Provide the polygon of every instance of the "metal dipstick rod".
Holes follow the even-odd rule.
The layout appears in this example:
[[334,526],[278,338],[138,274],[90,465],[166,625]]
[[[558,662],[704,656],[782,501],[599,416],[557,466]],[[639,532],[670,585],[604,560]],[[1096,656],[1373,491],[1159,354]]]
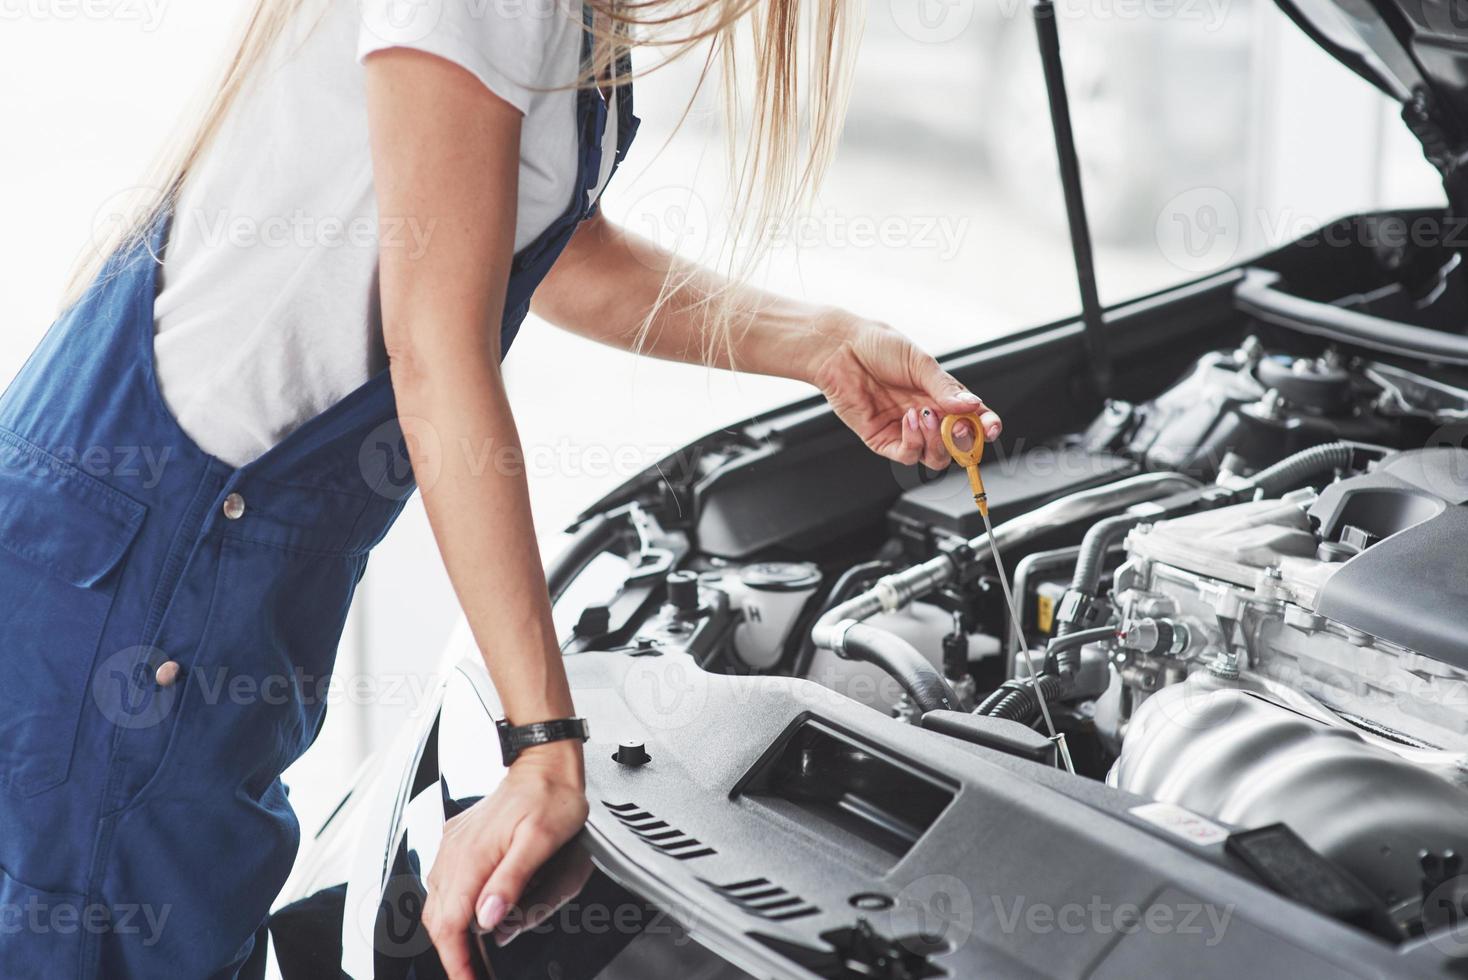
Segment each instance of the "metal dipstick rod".
[[[1064,735],[1057,731],[1039,680],[1039,673],[1033,662],[1029,645],[1023,633],[1020,611],[1012,590],[1006,569],[999,550],[989,514],[987,495],[979,468],[984,448],[983,427],[977,414],[948,415],[942,421],[941,434],[946,448],[956,463],[965,469],[973,492],[973,497],[985,529],[985,537],[1013,627],[1010,633],[1016,648],[1010,655],[1018,654],[1031,681],[1049,739],[1056,745],[1057,751],[1067,771],[1074,774],[1075,770]],[[953,427],[962,420],[972,427],[974,438],[972,449],[962,450],[954,440]]]

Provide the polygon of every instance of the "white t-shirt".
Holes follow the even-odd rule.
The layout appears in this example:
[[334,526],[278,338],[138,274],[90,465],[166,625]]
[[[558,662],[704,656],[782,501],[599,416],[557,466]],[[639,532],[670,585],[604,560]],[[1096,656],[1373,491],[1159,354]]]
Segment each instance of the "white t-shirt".
[[[232,110],[182,189],[167,248],[155,310],[155,357],[161,394],[185,431],[207,452],[236,467],[249,463],[385,367],[377,285],[379,236],[361,59],[382,49],[409,46],[460,64],[523,114],[515,249],[523,248],[566,212],[573,196],[577,168],[576,89],[583,42],[580,0],[310,0]],[[420,246],[428,229],[402,221],[381,230],[409,248]],[[615,112],[609,112],[598,193],[609,175],[616,143]]]

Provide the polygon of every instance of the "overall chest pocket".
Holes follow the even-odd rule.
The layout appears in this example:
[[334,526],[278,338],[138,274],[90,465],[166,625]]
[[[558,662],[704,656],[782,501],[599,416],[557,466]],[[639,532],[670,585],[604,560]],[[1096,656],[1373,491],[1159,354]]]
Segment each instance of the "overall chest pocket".
[[144,506],[13,434],[0,430],[0,625],[0,657],[5,679],[0,689],[0,782],[22,796],[34,795],[67,779],[82,711],[89,693],[100,640],[115,597],[115,570],[123,560],[144,519]]

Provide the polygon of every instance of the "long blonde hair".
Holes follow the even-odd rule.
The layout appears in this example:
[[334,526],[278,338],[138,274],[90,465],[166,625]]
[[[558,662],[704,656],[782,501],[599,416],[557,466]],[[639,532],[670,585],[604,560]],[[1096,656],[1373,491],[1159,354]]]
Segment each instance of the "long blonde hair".
[[[707,49],[697,87],[701,88],[716,68],[722,72],[731,194],[730,243],[753,242],[753,248],[725,248],[731,283],[746,281],[768,245],[768,228],[810,202],[833,157],[845,114],[850,77],[862,21],[862,0],[583,0],[592,11],[593,57],[588,73],[577,85],[625,84],[700,49]],[[257,0],[216,91],[193,126],[160,159],[121,218],[97,236],[79,264],[68,289],[67,306],[80,298],[114,252],[140,246],[159,216],[174,207],[183,185],[219,132],[231,108],[308,0]],[[705,356],[723,347],[731,362],[738,315],[719,297],[706,297]],[[610,67],[629,46],[656,50],[658,64],[633,76],[614,76]],[[648,321],[681,283],[671,276]]]

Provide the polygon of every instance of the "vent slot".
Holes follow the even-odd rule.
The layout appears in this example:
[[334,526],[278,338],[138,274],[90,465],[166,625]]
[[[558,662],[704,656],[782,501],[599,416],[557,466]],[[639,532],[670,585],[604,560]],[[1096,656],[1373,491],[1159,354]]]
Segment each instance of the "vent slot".
[[704,879],[699,879],[701,883],[747,913],[770,921],[783,922],[820,914],[820,909],[765,878],[756,878],[723,885]]
[[697,839],[672,826],[634,803],[613,804],[603,800],[603,805],[626,828],[645,844],[668,856],[683,861],[718,854],[715,849],[704,844]]

